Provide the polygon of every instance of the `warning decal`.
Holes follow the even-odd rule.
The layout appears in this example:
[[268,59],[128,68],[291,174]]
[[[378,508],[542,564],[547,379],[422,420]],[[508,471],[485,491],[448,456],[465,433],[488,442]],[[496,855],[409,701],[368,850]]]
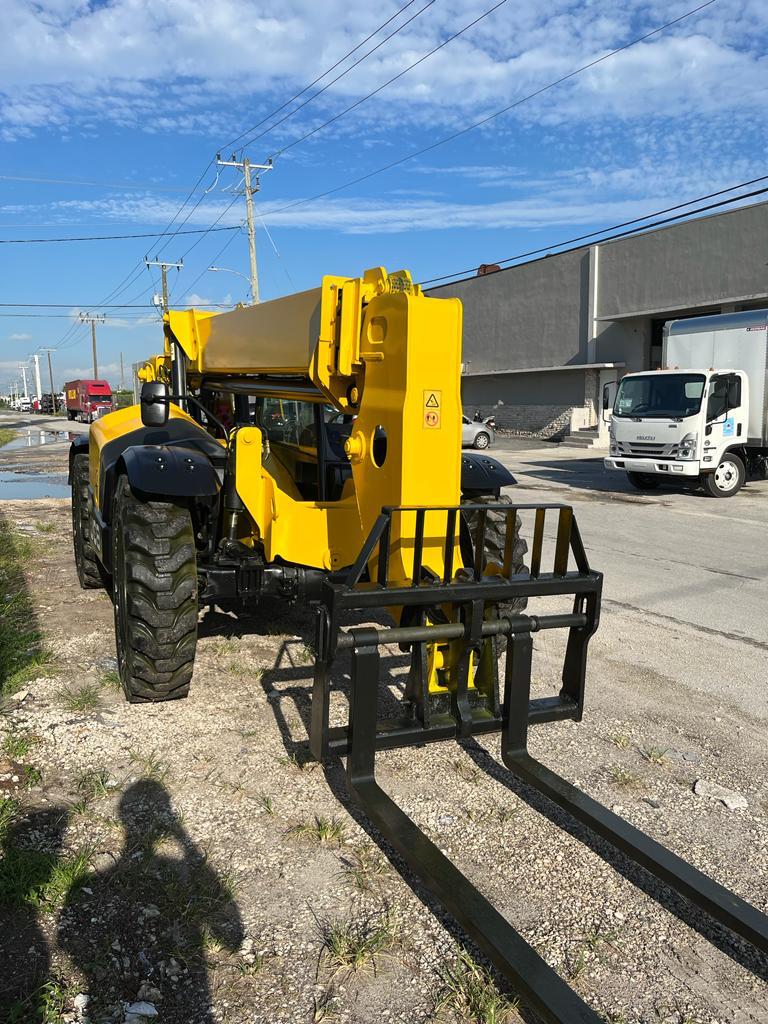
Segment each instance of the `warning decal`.
[[423,426],[426,428],[439,428],[441,425],[441,416],[442,394],[441,390],[435,390],[431,389],[423,391],[423,407],[424,411]]

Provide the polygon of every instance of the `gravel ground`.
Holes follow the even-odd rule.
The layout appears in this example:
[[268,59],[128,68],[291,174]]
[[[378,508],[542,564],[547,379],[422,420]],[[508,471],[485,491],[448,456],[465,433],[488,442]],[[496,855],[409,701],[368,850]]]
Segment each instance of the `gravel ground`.
[[[491,973],[504,995],[492,1011],[493,983],[473,1001],[455,994],[471,973],[465,964],[445,973],[470,945],[347,801],[341,764],[321,768],[304,760],[311,668],[311,616],[271,604],[244,618],[209,613],[203,619],[191,698],[162,706],[128,706],[115,686],[111,603],[105,593],[79,590],[72,562],[67,502],[0,502],[0,514],[39,541],[27,578],[54,661],[9,702],[0,730],[36,739],[26,756],[0,763],[0,784],[21,799],[26,816],[17,838],[22,846],[88,855],[82,883],[52,909],[14,921],[0,910],[0,955],[8,958],[13,987],[45,970],[61,989],[59,1020],[138,1021],[141,1000],[166,1024],[224,1021],[234,1024],[293,1024],[300,1021],[384,1022],[477,1021],[487,1024],[536,1020]],[[768,1021],[768,965],[506,776],[495,738],[384,752],[377,759],[380,783],[607,1022],[740,1023]],[[703,640],[694,628],[616,605],[607,607],[591,650],[586,721],[540,726],[531,732],[531,753],[765,912],[768,908],[768,804],[765,711],[742,706],[725,690],[716,705],[702,698],[700,681],[728,667],[729,678],[766,679],[766,653],[718,635]],[[552,634],[537,635],[534,692],[554,691],[563,644]],[[698,780],[721,785],[746,800],[741,810],[693,790]],[[341,722],[346,701],[339,692],[332,713]],[[402,659],[392,653],[393,675],[402,670]]]

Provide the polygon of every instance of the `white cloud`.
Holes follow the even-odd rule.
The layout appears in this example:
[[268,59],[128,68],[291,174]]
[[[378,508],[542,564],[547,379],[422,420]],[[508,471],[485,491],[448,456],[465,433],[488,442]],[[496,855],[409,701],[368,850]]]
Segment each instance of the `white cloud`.
[[33,336],[31,334],[22,332],[16,332],[8,335],[7,340],[15,342],[20,342],[27,341],[31,340]]
[[[98,132],[105,121],[148,132],[195,132],[223,143],[325,69],[399,7],[400,0],[376,7],[351,7],[340,0],[221,0],[205,6],[197,0],[117,0],[99,5],[77,0],[5,0],[0,48],[4,97],[0,103],[0,128],[8,138],[21,137],[44,126],[63,127],[73,122],[83,130]],[[545,5],[508,3],[330,130],[332,134],[364,123],[367,139],[383,126],[456,124],[506,104],[685,11],[683,5],[613,0],[577,6],[570,0],[553,0]],[[746,118],[763,112],[768,91],[768,62],[763,44],[768,27],[768,6],[760,0],[720,0],[716,5],[520,108],[519,117],[553,123],[588,123],[607,117],[626,119],[729,111]],[[379,86],[492,5],[488,0],[455,0],[450,4],[435,4],[330,89],[324,98],[278,131],[277,139],[291,137],[325,114]],[[387,33],[411,15],[411,9],[392,24]]]

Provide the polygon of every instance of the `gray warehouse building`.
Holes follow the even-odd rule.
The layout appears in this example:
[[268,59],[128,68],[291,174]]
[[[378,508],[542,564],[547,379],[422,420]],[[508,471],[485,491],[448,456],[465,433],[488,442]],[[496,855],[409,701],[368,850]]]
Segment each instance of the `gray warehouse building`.
[[518,433],[546,437],[606,435],[602,405],[613,400],[614,383],[628,372],[655,368],[661,365],[663,323],[674,318],[768,307],[768,203],[761,203],[577,249],[430,289],[429,295],[460,297],[464,307],[464,355],[462,389],[465,411],[494,412],[499,426]]

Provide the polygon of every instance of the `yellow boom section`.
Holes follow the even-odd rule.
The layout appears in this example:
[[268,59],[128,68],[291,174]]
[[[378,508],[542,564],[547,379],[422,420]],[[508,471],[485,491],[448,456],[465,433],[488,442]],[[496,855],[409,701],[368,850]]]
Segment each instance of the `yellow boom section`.
[[[167,336],[178,343],[188,359],[188,373],[211,383],[225,375],[257,376],[261,395],[285,386],[286,376],[301,382],[315,398],[354,418],[346,448],[355,488],[338,502],[301,502],[271,471],[259,431],[241,428],[236,437],[237,489],[256,526],[268,558],[335,568],[354,559],[383,506],[446,506],[460,503],[461,433],[461,305],[459,300],[426,298],[405,271],[390,275],[376,267],[361,278],[324,277],[320,288],[223,314],[198,311],[171,311],[167,318]],[[390,579],[408,580],[412,571],[414,516],[396,516],[390,547]],[[432,529],[424,544],[424,566],[442,572],[445,519],[432,512]]]

